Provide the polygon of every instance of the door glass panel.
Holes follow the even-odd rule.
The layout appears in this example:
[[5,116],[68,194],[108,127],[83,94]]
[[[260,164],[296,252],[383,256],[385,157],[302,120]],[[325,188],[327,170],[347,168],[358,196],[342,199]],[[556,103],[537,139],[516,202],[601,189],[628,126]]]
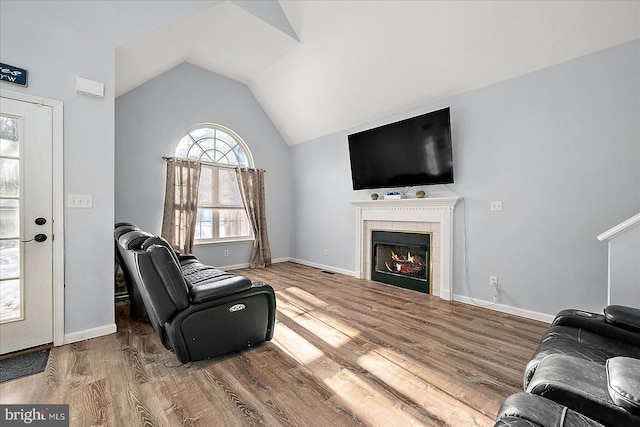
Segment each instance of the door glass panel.
[[13,199],[0,199],[0,238],[15,238],[19,237],[19,200]]
[[19,153],[19,119],[4,115],[0,115],[0,156],[17,157]]
[[21,292],[19,279],[15,279],[11,280],[6,280],[0,281],[0,323],[20,319],[21,317],[21,309],[20,296]]
[[19,197],[19,159],[0,158],[0,197]]
[[21,270],[20,237],[20,185],[20,162],[18,157],[20,152],[19,127],[20,119],[0,114],[0,323],[15,320],[22,318],[22,291],[20,274]]
[[18,278],[20,274],[20,248],[18,239],[7,240],[0,240],[0,278],[1,280]]

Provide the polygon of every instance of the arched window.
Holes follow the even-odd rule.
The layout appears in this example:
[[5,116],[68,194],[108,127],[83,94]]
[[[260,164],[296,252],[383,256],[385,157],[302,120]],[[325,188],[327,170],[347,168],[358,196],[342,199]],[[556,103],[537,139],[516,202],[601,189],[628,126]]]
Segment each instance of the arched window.
[[207,123],[195,126],[186,133],[177,145],[174,156],[203,162],[202,167],[198,195],[198,209],[195,234],[196,243],[211,243],[220,241],[239,240],[252,240],[252,232],[240,194],[234,166],[253,167],[253,159],[247,146],[241,138],[233,131],[220,125]]

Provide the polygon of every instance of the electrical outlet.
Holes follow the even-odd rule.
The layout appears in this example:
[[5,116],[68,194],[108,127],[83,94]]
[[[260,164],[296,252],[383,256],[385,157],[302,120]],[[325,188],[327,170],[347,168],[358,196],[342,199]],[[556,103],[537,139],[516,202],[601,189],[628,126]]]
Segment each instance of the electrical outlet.
[[493,288],[497,288],[498,286],[498,280],[497,276],[490,276],[490,279],[489,286]]
[[491,204],[491,211],[501,211],[503,210],[502,201],[492,201]]
[[225,250],[224,252],[224,256],[227,257],[229,256],[229,250]]

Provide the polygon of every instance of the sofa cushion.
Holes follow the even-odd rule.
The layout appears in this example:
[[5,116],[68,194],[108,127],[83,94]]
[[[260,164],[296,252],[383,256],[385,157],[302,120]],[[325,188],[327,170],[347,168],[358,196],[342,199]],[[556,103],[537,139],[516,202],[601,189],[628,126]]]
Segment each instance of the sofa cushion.
[[199,285],[191,287],[190,294],[193,303],[200,303],[209,300],[233,294],[250,289],[252,284],[250,280],[242,276],[231,276],[231,277],[199,284]]
[[250,280],[242,276],[238,276],[201,263],[196,259],[188,259],[182,261],[181,270],[187,284],[192,301],[196,303],[246,290],[251,288],[252,284]]
[[616,305],[610,305],[604,309],[605,316],[607,323],[630,330],[640,332],[640,309]]
[[635,414],[640,415],[640,360],[627,357],[617,357],[607,360],[606,367],[608,391],[613,401],[618,405],[626,409]]
[[197,286],[197,285],[232,277],[235,275],[216,268],[212,266],[204,265],[194,258],[194,259],[181,260],[181,270],[189,287]]

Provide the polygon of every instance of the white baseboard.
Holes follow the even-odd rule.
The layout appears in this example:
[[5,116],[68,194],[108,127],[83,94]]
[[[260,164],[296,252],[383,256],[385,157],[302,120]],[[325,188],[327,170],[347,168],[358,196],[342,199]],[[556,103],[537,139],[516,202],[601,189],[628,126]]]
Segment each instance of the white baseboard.
[[241,263],[243,264],[239,264],[224,266],[217,266],[218,269],[225,271],[240,269],[249,268],[249,263]]
[[554,319],[555,315],[546,314],[510,306],[477,299],[478,298],[471,299],[470,297],[461,295],[454,294],[452,300],[500,312],[514,315],[522,317],[547,323],[551,323]]
[[64,344],[68,344],[102,336],[111,334],[117,332],[117,327],[115,323],[114,324],[108,325],[72,333],[65,334],[64,339]]
[[[250,267],[249,263],[241,263],[243,264],[238,264],[226,266],[223,266],[215,267],[225,271],[240,269],[248,268]],[[272,264],[291,261],[291,258],[287,257],[283,258],[272,259]]]
[[355,271],[347,270],[327,265],[323,265],[318,263],[302,260],[295,258],[290,258],[289,261],[300,264],[328,271],[347,275],[357,277],[357,276]]

